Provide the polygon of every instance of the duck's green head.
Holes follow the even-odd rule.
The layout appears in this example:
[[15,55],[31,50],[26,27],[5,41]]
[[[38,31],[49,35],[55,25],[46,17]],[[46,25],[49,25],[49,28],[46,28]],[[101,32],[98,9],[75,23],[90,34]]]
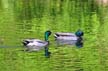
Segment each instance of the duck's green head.
[[50,32],[49,30],[45,32],[45,41],[47,41],[49,36],[51,35],[51,30]]
[[74,34],[78,37],[80,37],[84,35],[83,31],[79,30]]

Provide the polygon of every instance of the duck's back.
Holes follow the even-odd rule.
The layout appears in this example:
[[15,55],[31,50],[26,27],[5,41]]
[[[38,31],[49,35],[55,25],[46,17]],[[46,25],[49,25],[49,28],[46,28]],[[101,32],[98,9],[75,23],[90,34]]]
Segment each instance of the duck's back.
[[64,33],[58,32],[56,33],[55,34],[55,35],[64,36],[75,36],[75,34],[73,33],[68,33],[62,32]]
[[75,34],[71,33],[55,33],[54,36],[56,39],[61,40],[77,40],[78,38]]
[[62,33],[58,32],[54,34],[55,40],[57,44],[58,45],[62,45],[66,44],[69,45],[73,45],[77,42],[78,38],[74,33]]

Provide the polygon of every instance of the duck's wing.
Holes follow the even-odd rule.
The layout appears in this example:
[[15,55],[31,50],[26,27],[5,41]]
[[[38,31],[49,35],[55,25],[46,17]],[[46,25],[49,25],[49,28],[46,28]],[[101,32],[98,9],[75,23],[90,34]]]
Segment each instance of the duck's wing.
[[36,42],[44,44],[47,42],[42,40],[37,40]]
[[61,37],[57,37],[56,40],[70,40],[75,41],[79,38],[77,37],[66,36],[59,36]]
[[29,43],[28,45],[38,47],[43,47],[49,44],[48,43],[48,42],[40,40],[36,40],[38,41],[34,41],[33,43]]
[[64,40],[68,40],[75,41],[79,38],[73,33],[62,33],[58,32],[54,34],[54,36],[56,40],[61,40],[59,41]]
[[70,37],[68,36],[72,37],[77,36],[73,33],[64,33],[58,32],[53,35],[56,37],[63,36],[67,36]]
[[36,43],[38,45],[45,45],[49,42],[42,40],[38,39],[34,39],[33,43]]

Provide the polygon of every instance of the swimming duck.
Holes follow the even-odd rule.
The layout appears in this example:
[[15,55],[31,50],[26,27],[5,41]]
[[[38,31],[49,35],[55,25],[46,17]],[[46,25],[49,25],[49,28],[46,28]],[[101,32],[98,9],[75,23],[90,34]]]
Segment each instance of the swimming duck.
[[48,47],[49,43],[48,38],[51,34],[51,31],[46,31],[45,34],[44,39],[45,37],[45,40],[35,39],[32,38],[28,39],[24,39],[22,43],[23,43],[23,44],[27,49],[25,50],[30,51],[38,51],[45,48],[45,56],[47,56],[51,53],[48,51]]
[[55,40],[58,46],[63,45],[76,45],[78,47],[82,47],[83,45],[83,41],[82,43],[83,38],[81,37],[85,34],[80,30],[79,30],[75,33],[68,33],[58,32],[54,34]]

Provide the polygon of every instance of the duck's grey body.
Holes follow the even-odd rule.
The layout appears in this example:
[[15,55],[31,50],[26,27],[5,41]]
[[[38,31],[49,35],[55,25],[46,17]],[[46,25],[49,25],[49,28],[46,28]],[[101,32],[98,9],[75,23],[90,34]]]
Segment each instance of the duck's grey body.
[[24,46],[26,47],[28,51],[38,51],[42,49],[44,49],[45,46],[48,46],[49,43],[46,41],[41,40],[37,39],[25,39],[23,42]]
[[76,41],[77,43],[78,38],[75,34],[71,33],[60,33],[58,32],[54,34],[55,40],[58,46],[61,45],[66,45],[64,44],[71,45],[75,45]]

